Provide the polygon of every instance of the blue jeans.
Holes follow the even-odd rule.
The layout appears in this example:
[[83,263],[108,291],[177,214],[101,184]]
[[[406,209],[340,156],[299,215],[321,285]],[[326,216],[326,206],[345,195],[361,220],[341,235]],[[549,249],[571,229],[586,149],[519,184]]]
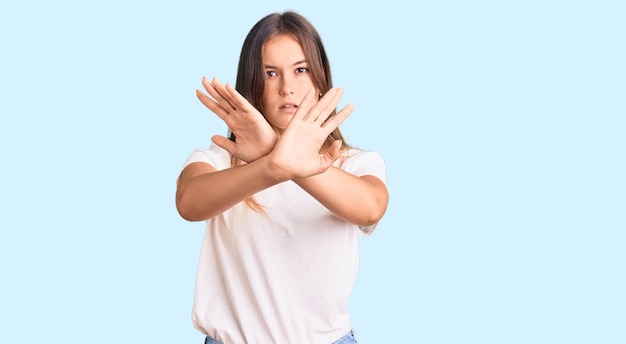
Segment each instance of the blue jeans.
[[341,338],[337,341],[332,344],[357,344],[357,339],[354,330],[351,330],[350,332]]
[[[357,344],[356,336],[353,329],[350,332],[338,340],[331,344]],[[224,344],[220,342],[208,336],[207,336],[205,340],[204,344]]]

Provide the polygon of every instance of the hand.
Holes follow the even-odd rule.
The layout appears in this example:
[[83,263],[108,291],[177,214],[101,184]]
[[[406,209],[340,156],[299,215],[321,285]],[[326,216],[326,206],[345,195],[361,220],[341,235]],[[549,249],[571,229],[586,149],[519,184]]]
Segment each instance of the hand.
[[222,135],[214,135],[211,140],[234,156],[246,162],[250,162],[268,154],[273,148],[277,140],[277,136],[273,129],[260,112],[229,84],[223,85],[214,77],[210,83],[206,78],[202,78],[202,84],[211,97],[196,89],[196,95],[201,102],[225,122],[236,138],[234,142]]
[[283,171],[288,179],[307,177],[324,172],[339,158],[342,142],[338,140],[332,143],[330,147],[322,147],[328,135],[340,125],[353,111],[354,106],[351,102],[334,116],[330,116],[342,97],[343,89],[330,89],[318,102],[316,89],[311,89],[305,96],[284,132],[279,139],[270,155],[273,165]]

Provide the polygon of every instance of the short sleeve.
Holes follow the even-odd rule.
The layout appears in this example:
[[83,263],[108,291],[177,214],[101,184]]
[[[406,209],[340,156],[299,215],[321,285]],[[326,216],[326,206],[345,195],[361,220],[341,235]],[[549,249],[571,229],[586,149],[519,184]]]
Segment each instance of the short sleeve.
[[[375,151],[363,151],[355,149],[351,149],[348,154],[349,154],[341,166],[341,169],[356,176],[370,175],[379,178],[386,186],[386,170],[384,160],[381,154]],[[377,223],[372,225],[363,227],[359,227],[361,234],[368,236],[373,232],[377,225]]]
[[193,151],[186,161],[184,167],[192,163],[197,162],[201,162],[206,163],[212,166],[217,170],[223,170],[229,168],[231,164],[230,159],[230,155],[227,151],[216,145],[212,144],[209,149],[203,148],[205,149],[200,148]]

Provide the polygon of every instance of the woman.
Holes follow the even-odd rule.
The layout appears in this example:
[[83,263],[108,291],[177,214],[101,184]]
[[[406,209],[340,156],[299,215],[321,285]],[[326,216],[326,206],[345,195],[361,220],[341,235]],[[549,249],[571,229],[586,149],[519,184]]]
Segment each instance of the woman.
[[335,112],[343,91],[333,88],[328,60],[319,35],[307,20],[293,11],[265,16],[249,32],[242,46],[235,89],[214,79],[210,82],[204,77],[202,83],[208,94],[196,90],[199,100],[228,125],[231,137],[213,136],[210,149],[196,149],[188,159],[178,180],[176,203],[180,215],[188,221],[207,221],[196,282],[193,312],[193,325],[207,336],[205,343],[355,343],[347,307],[348,299],[356,279],[358,264],[358,235],[370,235],[386,210],[388,199],[383,158],[377,153],[358,150],[346,145],[338,127],[353,110],[352,103]]

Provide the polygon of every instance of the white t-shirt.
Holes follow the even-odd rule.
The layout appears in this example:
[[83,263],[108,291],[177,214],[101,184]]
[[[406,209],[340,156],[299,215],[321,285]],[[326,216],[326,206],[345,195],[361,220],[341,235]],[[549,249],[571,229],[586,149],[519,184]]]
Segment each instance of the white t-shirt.
[[[347,304],[357,276],[359,258],[358,235],[369,235],[377,225],[361,228],[337,217],[295,183],[287,181],[259,192],[254,196],[266,214],[256,212],[243,202],[206,221],[206,226],[197,274],[192,318],[195,327],[203,333],[223,343],[331,343],[348,333],[351,327]],[[373,175],[385,182],[385,168],[383,159],[379,153],[350,149],[348,158],[338,167],[354,175]],[[210,149],[198,149],[193,152],[186,163],[205,162],[220,170],[230,168],[230,154],[213,144]]]

